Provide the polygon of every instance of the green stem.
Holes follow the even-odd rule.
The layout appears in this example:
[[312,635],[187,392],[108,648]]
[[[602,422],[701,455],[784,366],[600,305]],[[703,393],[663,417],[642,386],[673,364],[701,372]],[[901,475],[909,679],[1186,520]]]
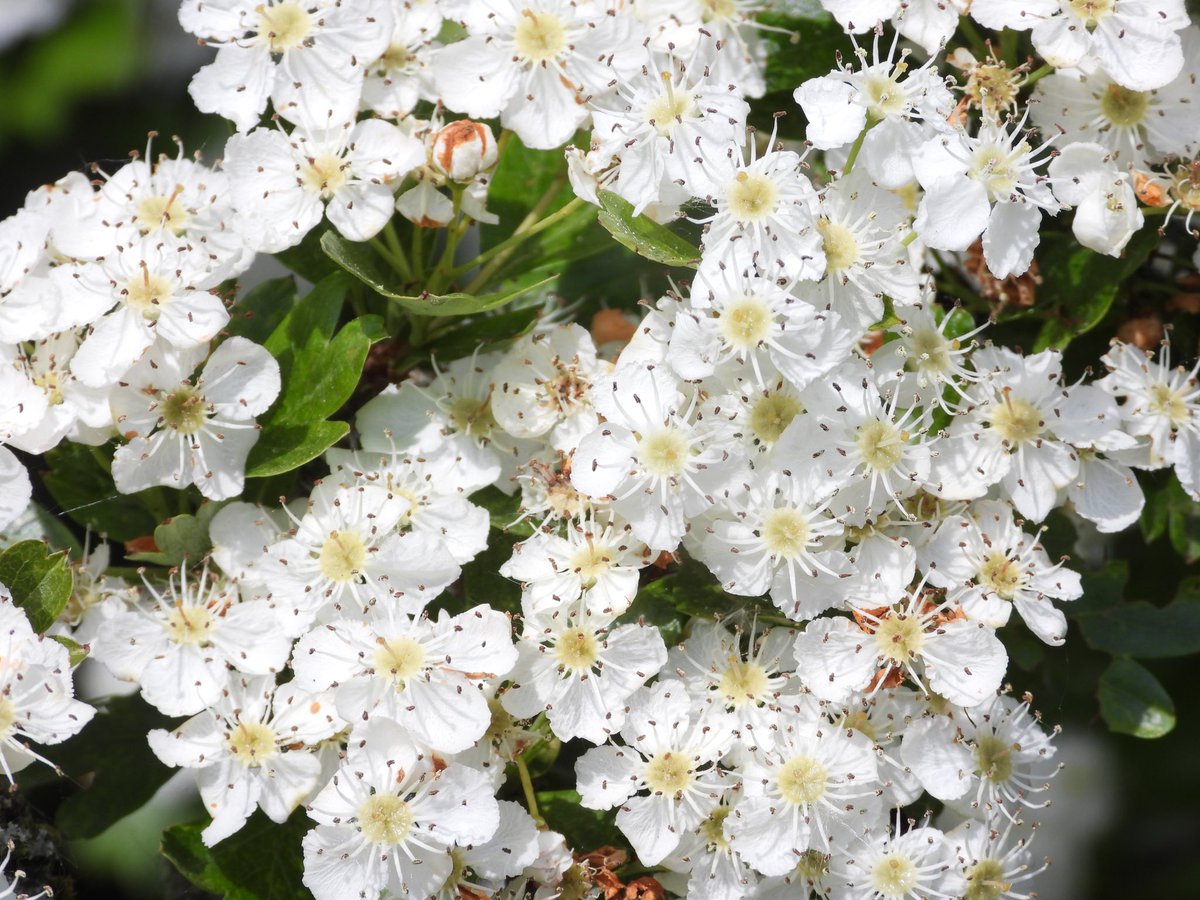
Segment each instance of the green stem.
[[423,280],[426,268],[424,246],[424,228],[414,224],[413,226],[410,253],[414,270],[414,280],[418,282]]
[[451,223],[447,229],[447,235],[445,247],[426,283],[425,289],[433,293],[441,293],[446,285],[454,280],[453,260],[458,245],[471,220],[462,214],[463,189],[458,186],[453,186],[453,211]]
[[541,828],[545,824],[538,810],[536,795],[530,774],[522,756],[517,754],[514,761],[517,768],[528,811]]
[[1023,87],[1028,87],[1036,83],[1047,75],[1051,74],[1055,71],[1054,67],[1048,64],[1044,64],[1031,73],[1025,81]]
[[852,146],[846,162],[841,171],[841,178],[850,174],[865,141],[865,138],[870,129],[877,123],[869,121],[855,140]]
[[412,272],[407,261],[402,255],[398,256],[377,237],[371,239],[369,243],[384,260],[406,281],[412,281]]
[[515,233],[505,240],[462,267],[466,271],[482,263],[487,263],[476,277],[464,289],[466,293],[472,293],[488,283],[491,278],[507,260],[518,246],[530,238],[571,215],[585,203],[582,199],[575,197],[565,205],[550,215]]
[[982,35],[968,16],[962,16],[960,19],[960,26],[963,33],[971,45],[977,59],[981,61],[985,59],[988,55],[988,49],[987,44]]

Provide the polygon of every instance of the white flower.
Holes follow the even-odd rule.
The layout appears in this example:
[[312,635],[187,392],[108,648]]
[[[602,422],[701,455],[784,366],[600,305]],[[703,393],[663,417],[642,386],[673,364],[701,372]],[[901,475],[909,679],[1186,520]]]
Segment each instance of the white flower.
[[630,712],[621,733],[625,745],[608,744],[590,750],[575,763],[582,806],[594,809],[607,809],[620,805],[615,824],[629,840],[643,865],[654,866],[675,849],[682,835],[695,828],[715,809],[727,787],[727,779],[717,763],[735,740],[728,716],[696,703],[681,681],[667,680],[639,690],[630,700]]
[[455,868],[451,849],[487,842],[499,828],[499,809],[488,778],[479,771],[457,763],[444,764],[417,749],[402,727],[382,717],[356,729],[350,740],[344,764],[307,808],[318,824],[304,839],[304,883],[318,900],[344,900],[348,897],[377,897],[383,890],[395,896],[430,897],[440,889]]
[[592,383],[612,370],[610,363],[598,359],[590,334],[579,324],[554,326],[550,331],[537,331],[517,341],[493,369],[495,388],[491,404],[492,413],[501,428],[517,438],[536,438],[546,435],[554,448],[567,452],[574,450],[582,436],[597,427],[598,418],[591,402]]
[[628,698],[663,666],[668,655],[657,627],[640,624],[624,624],[610,631],[563,615],[552,621],[536,638],[527,637],[518,644],[519,660],[510,677],[515,684],[500,699],[505,710],[519,718],[531,718],[545,711],[554,734],[564,741],[580,737],[598,745],[624,725]]
[[230,176],[232,196],[246,239],[256,250],[273,253],[295,245],[326,216],[347,240],[365,241],[377,235],[393,214],[393,192],[400,179],[426,159],[423,141],[382,120],[372,119],[357,123],[335,120],[320,128],[296,127],[289,136],[278,127],[266,127],[231,137],[225,148],[225,167]]
[[1094,143],[1074,143],[1065,147],[1048,167],[1054,193],[1060,202],[1076,207],[1071,229],[1081,246],[1118,258],[1134,233],[1142,228],[1144,220],[1129,173],[1119,170],[1104,148]]
[[161,343],[149,351],[126,375],[111,399],[117,429],[130,440],[115,452],[112,470],[117,489],[128,494],[156,485],[182,488],[194,482],[206,498],[216,500],[237,496],[242,490],[247,457],[259,437],[254,417],[268,410],[280,391],[279,365],[264,348],[236,335],[226,340],[211,356],[194,382],[191,375],[204,350],[168,353]]
[[1049,156],[1048,142],[1033,148],[1024,137],[1021,122],[1008,127],[986,120],[975,138],[959,130],[926,142],[913,157],[914,172],[925,191],[913,227],[926,245],[937,250],[966,250],[982,232],[985,261],[992,275],[999,279],[1027,272],[1038,244],[1042,208],[1054,215],[1059,207],[1043,177],[1034,172]]
[[197,770],[200,793],[212,821],[202,832],[203,842],[210,847],[239,830],[258,806],[276,823],[284,823],[294,809],[318,788],[322,767],[314,748],[347,725],[334,712],[330,695],[304,693],[290,683],[276,688],[274,675],[251,678],[234,679],[212,706],[171,731],[156,728],[147,735],[150,746],[164,764]]
[[630,73],[639,41],[628,15],[610,15],[602,5],[576,3],[571,0],[494,0],[486,5],[464,4],[463,12],[470,36],[439,51],[433,62],[434,78],[440,97],[447,107],[477,119],[500,117],[502,126],[515,132],[527,148],[550,149],[563,145],[589,118],[585,97],[604,91],[611,78]]
[[901,832],[898,809],[892,830],[876,828],[833,857],[829,879],[834,886],[832,895],[842,900],[900,900],[906,898],[921,900],[932,897],[948,897],[941,889],[952,860],[951,851],[941,831],[924,825]]
[[972,506],[970,517],[945,518],[923,550],[926,560],[924,565],[930,584],[947,589],[947,600],[958,603],[967,619],[981,622],[994,629],[1006,624],[1014,607],[1031,630],[1046,643],[1057,645],[1064,643],[1067,627],[1065,616],[1050,603],[1050,599],[1075,600],[1083,594],[1079,573],[1063,568],[1061,562],[1053,564],[1035,538],[1024,533],[1014,521],[1012,507],[993,501],[979,501]]
[[292,662],[298,685],[311,690],[333,689],[339,714],[348,721],[357,722],[380,716],[398,721],[421,744],[441,753],[455,753],[468,749],[482,737],[492,718],[481,686],[485,679],[499,679],[511,670],[517,659],[507,616],[484,605],[452,617],[443,612],[437,620],[410,617],[388,605],[375,606],[365,619],[346,620],[315,628],[298,641]]
[[995,900],[1027,900],[1032,894],[1019,892],[1024,890],[1022,885],[1042,872],[1049,863],[1049,859],[1039,868],[1030,868],[1033,861],[1028,841],[1020,838],[1013,840],[1013,827],[1021,822],[1005,822],[1002,831],[990,824],[968,819],[946,834],[947,841],[953,849],[957,863],[947,875],[947,890],[956,895],[961,894],[970,897],[972,892],[989,891],[993,893]]
[[206,568],[190,579],[185,567],[160,590],[146,582],[145,587],[151,598],[149,604],[136,601],[116,612],[102,624],[94,654],[118,679],[140,682],[144,698],[168,716],[193,715],[218,702],[231,676],[228,666],[250,675],[266,675],[283,669],[291,649],[291,639],[278,629],[275,611],[266,600],[239,601],[234,585],[210,576]]
[[179,16],[182,27],[206,44],[219,47],[216,60],[202,68],[193,79],[189,91],[199,110],[229,117],[243,133],[258,123],[270,98],[278,114],[292,122],[352,119],[358,109],[365,66],[385,52],[392,32],[392,3],[382,0],[182,0]]
[[785,875],[796,866],[798,856],[810,848],[825,852],[873,821],[879,805],[876,755],[869,740],[859,732],[824,727],[809,714],[780,714],[776,729],[760,737],[754,760],[740,772],[747,792],[724,822],[725,837],[747,862],[764,875]]
[[11,784],[14,780],[14,773],[34,761],[54,765],[29,746],[29,741],[42,745],[58,744],[78,733],[93,717],[96,709],[75,699],[69,657],[66,648],[52,639],[35,633],[22,609],[15,605],[6,587],[0,583],[0,770]]
[[612,507],[629,521],[635,535],[655,551],[673,550],[684,536],[689,519],[707,509],[740,472],[742,462],[732,437],[722,430],[722,422],[697,416],[695,398],[686,404],[674,378],[661,367],[634,365],[621,367],[593,387],[594,405],[607,421],[583,438],[574,456],[571,479],[581,492],[595,498],[612,498]]
[[431,59],[440,45],[434,41],[444,21],[437,0],[392,0],[394,24],[390,42],[375,61],[368,64],[362,92],[362,105],[385,118],[399,119],[410,114],[420,100],[432,100],[436,98],[431,69]]

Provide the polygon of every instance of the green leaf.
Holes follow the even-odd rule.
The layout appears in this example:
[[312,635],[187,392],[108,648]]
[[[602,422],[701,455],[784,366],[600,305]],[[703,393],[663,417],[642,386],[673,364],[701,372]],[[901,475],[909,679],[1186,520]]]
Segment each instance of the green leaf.
[[322,236],[326,233],[326,229],[319,227],[308,232],[299,245],[273,254],[273,258],[308,282],[316,284],[338,270],[322,249]]
[[70,667],[74,668],[81,664],[88,656],[90,652],[90,647],[82,645],[70,638],[62,635],[50,635],[51,639],[57,642],[68,650],[69,660]]
[[1195,590],[1193,581],[1184,582],[1175,601],[1164,606],[1156,606],[1144,601],[1123,601],[1117,587],[1117,577],[1122,585],[1127,571],[1126,566],[1110,564],[1111,573],[1098,577],[1091,573],[1084,577],[1084,597],[1066,607],[1078,623],[1087,644],[1094,649],[1116,656],[1127,656],[1142,659],[1162,659],[1200,653],[1200,591]]
[[341,268],[382,296],[396,303],[410,313],[426,316],[458,316],[480,313],[500,307],[553,281],[557,275],[543,277],[537,271],[529,277],[517,280],[498,292],[478,296],[462,293],[408,295],[396,276],[368,244],[348,241],[333,232],[328,232],[322,240],[324,250]]
[[525,334],[537,320],[541,309],[540,305],[523,308],[481,317],[468,323],[460,325],[458,323],[434,344],[433,353],[439,361],[450,361],[472,355],[477,348],[516,340]]
[[316,458],[350,433],[350,424],[340,421],[320,421],[301,425],[281,424],[266,430],[250,454],[245,475],[249,478],[263,478],[289,472]]
[[523,537],[532,536],[537,530],[529,520],[517,522],[520,516],[521,502],[519,493],[511,495],[505,493],[493,485],[477,491],[470,496],[470,501],[488,511],[492,528]]
[[237,299],[230,310],[231,319],[226,329],[230,334],[239,335],[260,344],[264,343],[292,309],[297,299],[297,289],[295,279],[290,275],[263,282]]
[[1075,338],[1093,329],[1102,322],[1112,306],[1122,285],[1146,260],[1157,245],[1160,237],[1154,228],[1146,227],[1132,238],[1121,257],[1115,258],[1099,254],[1068,241],[1051,247],[1038,261],[1043,280],[1038,292],[1040,314],[1045,315],[1050,307],[1055,307],[1057,314],[1051,314],[1042,326],[1034,346],[1035,352],[1050,348],[1063,349]]
[[[75,782],[85,781],[87,787],[66,799],[57,810],[56,822],[67,836],[73,839],[96,837],[121,818],[141,808],[176,771],[162,764],[150,748],[145,735],[154,728],[173,728],[182,720],[166,718],[137,694],[109,699],[80,734],[53,749],[51,757]],[[91,779],[82,779],[91,772]]]
[[1145,668],[1132,660],[1116,658],[1100,678],[1099,689],[1101,714],[1112,731],[1142,738],[1153,739],[1164,736],[1174,728],[1176,720],[1174,705],[1169,695],[1157,679]]
[[221,895],[228,900],[299,900],[313,896],[302,883],[303,861],[301,842],[304,836],[315,824],[300,807],[283,825],[274,823],[258,810],[238,832],[210,848],[204,845],[200,835],[207,823],[178,825],[167,829],[163,834],[162,853],[189,882],[204,890]]
[[212,518],[223,504],[219,502],[204,502],[195,515],[187,514],[176,516],[157,526],[154,531],[154,541],[157,551],[128,554],[127,558],[132,561],[145,562],[171,567],[180,565],[186,560],[196,562],[202,559],[211,548],[209,525]]
[[73,591],[73,575],[68,567],[66,552],[51,553],[46,544],[38,540],[25,540],[11,546],[0,553],[0,580],[8,589],[16,606],[24,609],[35,632],[43,633],[55,623],[65,607]]
[[786,92],[789,96],[805,80],[827,74],[836,65],[838,51],[848,56],[854,48],[844,29],[818,8],[811,8],[810,15],[795,15],[767,14],[758,16],[757,21],[776,30],[760,32],[769,48],[766,57],[767,64],[765,76],[767,93]]
[[552,829],[563,834],[569,846],[577,852],[585,853],[607,845],[624,849],[629,845],[617,828],[611,811],[595,810],[582,807],[580,794],[572,790],[538,791],[536,797],[539,813]]
[[643,215],[633,216],[633,206],[617,194],[607,191],[600,191],[599,196],[602,207],[598,217],[600,224],[621,244],[639,255],[668,266],[694,267],[699,259],[699,250],[664,226],[657,223]]
[[153,490],[131,495],[120,494],[116,489],[108,469],[100,467],[90,447],[67,441],[47,453],[44,458],[51,468],[43,477],[43,482],[64,513],[81,524],[116,541],[129,541],[152,532],[159,518],[150,512],[147,501],[156,495]]

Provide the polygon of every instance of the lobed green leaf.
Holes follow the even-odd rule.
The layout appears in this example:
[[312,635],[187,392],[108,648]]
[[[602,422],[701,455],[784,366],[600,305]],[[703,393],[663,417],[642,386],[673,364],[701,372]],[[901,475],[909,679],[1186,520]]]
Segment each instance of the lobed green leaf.
[[37,540],[24,540],[12,545],[0,553],[0,580],[8,589],[16,606],[24,610],[35,632],[43,633],[55,623],[69,600],[73,589],[73,576],[67,564],[66,552],[52,553],[44,542]]

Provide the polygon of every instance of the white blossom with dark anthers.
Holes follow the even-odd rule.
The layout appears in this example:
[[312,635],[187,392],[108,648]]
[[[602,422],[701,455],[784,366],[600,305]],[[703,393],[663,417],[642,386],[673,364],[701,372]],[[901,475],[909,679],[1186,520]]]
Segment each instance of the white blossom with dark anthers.
[[1174,80],[1183,65],[1180,31],[1191,23],[1182,0],[974,0],[970,10],[971,16],[986,27],[996,29],[1030,30],[1034,48],[1054,68],[1074,67],[1091,58],[1122,87],[1142,91],[1162,87]]
[[802,171],[802,157],[795,152],[776,148],[773,133],[769,149],[759,157],[752,134],[748,163],[743,150],[713,163],[712,177],[716,187],[706,199],[716,210],[711,214],[694,220],[707,225],[702,240],[702,253],[709,264],[724,263],[734,271],[757,268],[767,276],[798,280],[818,280],[824,273],[826,263],[820,234],[817,228],[817,193]]
[[822,6],[850,33],[862,33],[877,27],[877,22],[889,20],[901,35],[921,46],[930,55],[936,54],[957,29],[960,15],[970,7],[970,0],[820,0]]
[[118,679],[140,683],[143,698],[168,716],[193,715],[216,703],[234,675],[230,668],[249,675],[268,675],[284,669],[291,649],[292,639],[278,628],[278,614],[267,600],[240,601],[235,585],[211,574],[206,567],[189,571],[185,565],[161,587],[144,582],[145,599],[133,599],[102,623],[94,655]]
[[274,822],[283,824],[297,806],[309,799],[320,785],[322,766],[318,746],[348,725],[335,713],[331,694],[304,693],[292,683],[276,687],[274,676],[232,679],[216,703],[173,730],[152,729],[147,736],[151,749],[165,765],[195,770],[201,796],[212,821],[201,834],[205,846],[212,846],[240,830],[257,807]]
[[[731,799],[717,806],[697,828],[681,837],[675,851],[663,859],[661,864],[672,873],[683,873],[687,875],[686,884],[675,893],[697,900],[738,900],[749,895],[759,896],[754,887],[758,881],[757,873],[747,865],[725,837],[724,823],[738,797],[733,788],[726,793]],[[672,875],[658,876],[665,886],[671,886]]]
[[380,715],[398,721],[419,743],[441,753],[455,753],[468,749],[482,737],[490,720],[489,705],[482,689],[484,680],[501,678],[511,670],[518,657],[511,640],[511,624],[505,614],[481,605],[453,617],[443,611],[436,619],[423,615],[414,618],[388,604],[377,604],[364,617],[342,620],[314,628],[296,644],[292,664],[297,684],[310,690],[333,689],[339,715],[354,723]]
[[792,652],[795,636],[794,630],[778,627],[759,630],[757,624],[735,623],[732,632],[725,623],[696,619],[691,624],[687,639],[670,650],[665,669],[683,681],[693,697],[729,712],[737,725],[753,733],[769,731],[773,725],[777,707],[784,702],[784,695],[797,693],[799,686],[788,674],[796,667]]
[[246,241],[256,251],[274,253],[296,245],[326,216],[342,236],[351,241],[365,241],[377,235],[390,220],[394,207],[394,191],[402,178],[426,159],[423,141],[378,118],[358,122],[333,119],[308,128],[297,126],[289,135],[279,127],[265,127],[231,137],[225,147],[225,169],[230,177],[232,197]]
[[35,633],[23,609],[15,605],[7,587],[0,583],[0,771],[14,787],[14,774],[35,761],[54,767],[53,763],[30,746],[31,741],[40,746],[59,744],[76,734],[89,722],[96,712],[94,708],[74,698],[70,659],[66,647],[51,638]]
[[620,806],[615,822],[645,865],[656,865],[676,849],[683,834],[697,828],[716,809],[728,785],[729,778],[717,763],[736,740],[732,720],[724,711],[696,703],[682,682],[671,679],[657,681],[653,687],[639,689],[629,700],[630,710],[620,734],[624,744],[609,743],[589,750],[575,764],[582,805],[596,810]]
[[597,413],[591,402],[592,384],[613,370],[611,363],[597,359],[594,345],[588,331],[578,324],[566,324],[535,332],[520,339],[508,350],[493,370],[492,413],[500,427],[513,436],[526,439],[545,438],[555,449],[567,452],[574,450],[583,436],[594,429],[598,423]]
[[1050,780],[1062,767],[1051,761],[1056,749],[1051,742],[1058,729],[1047,735],[1040,724],[1040,716],[1030,711],[1030,696],[1021,701],[1002,694],[980,705],[964,709],[952,708],[949,713],[935,713],[910,725],[904,736],[901,748],[901,758],[931,795],[973,818],[991,820],[998,815],[1014,821],[1022,806],[1038,809],[1050,802],[1039,797],[1050,788]]
[[1093,142],[1101,145],[1121,167],[1131,166],[1142,171],[1168,157],[1191,157],[1200,143],[1200,123],[1194,113],[1197,79],[1200,74],[1200,30],[1190,26],[1182,32],[1186,67],[1173,81],[1162,87],[1145,91],[1130,90],[1119,85],[1100,69],[1094,60],[1086,60],[1077,69],[1060,69],[1037,83],[1035,94],[1036,104],[1031,104],[1032,120],[1046,133],[1064,130],[1064,143]]
[[646,207],[663,199],[664,191],[673,193],[676,185],[691,197],[706,197],[718,188],[713,176],[714,162],[737,151],[746,138],[745,123],[750,108],[731,83],[714,81],[706,68],[693,66],[660,68],[652,55],[637,76],[617,82],[612,92],[592,101],[593,137],[600,154],[620,160],[619,176],[612,188],[634,206],[634,214],[640,214]]
[[723,420],[702,418],[696,396],[686,397],[666,367],[636,364],[623,366],[593,386],[594,404],[606,421],[582,439],[573,459],[571,477],[576,488],[592,498],[611,498],[612,508],[628,520],[634,534],[654,551],[673,551],[687,531],[688,520],[710,507],[740,475],[744,464],[738,443]]
[[[969,364],[970,356],[977,346],[973,338],[987,327],[988,322],[974,327],[970,314],[960,310],[945,311],[929,300],[900,312],[902,323],[892,332],[895,336],[872,354],[872,363],[882,382],[899,396],[912,398],[913,404],[928,408],[935,406],[948,414],[970,401],[970,386],[980,377]],[[973,325],[957,336],[948,333],[956,326],[962,327],[964,319]]]
[[483,844],[494,835],[500,824],[499,808],[487,776],[458,762],[446,764],[417,747],[402,727],[381,717],[357,728],[350,737],[343,764],[307,808],[317,826],[304,837],[304,883],[318,900],[344,900],[348,897],[375,898],[384,890],[396,896],[428,897],[436,894],[454,871],[453,848]]
[[[830,150],[851,145],[862,135],[861,160],[871,178],[881,187],[892,191],[911,182],[915,176],[913,166],[917,149],[937,131],[946,130],[945,120],[954,109],[953,97],[930,63],[910,71],[907,49],[898,53],[899,34],[895,35],[885,57],[880,55],[881,31],[874,37],[870,63],[866,49],[858,46],[854,54],[859,68],[842,63],[830,74],[810,79],[795,89],[794,96],[809,123],[807,138],[819,149]],[[863,25],[874,26],[875,20]]]
[[118,491],[128,494],[160,484],[181,489],[193,483],[208,500],[221,500],[236,496],[242,490],[247,457],[260,436],[255,418],[272,406],[281,388],[279,364],[264,348],[238,335],[226,339],[208,358],[198,376],[192,373],[207,352],[206,347],[172,352],[159,341],[127,372],[110,398],[116,429],[129,440],[115,452],[111,471]]
[[460,10],[469,36],[442,49],[433,60],[433,74],[440,98],[446,107],[479,120],[499,117],[502,125],[516,133],[528,148],[553,150],[566,142],[589,119],[588,97],[605,92],[614,77],[624,80],[638,69],[645,55],[640,46],[643,37],[630,16],[609,15],[603,4],[577,3],[572,0],[493,0],[480,4],[464,4]]
[[206,45],[218,47],[216,60],[202,68],[193,79],[189,91],[200,111],[217,113],[233,120],[240,132],[247,132],[259,122],[270,99],[277,114],[292,122],[344,121],[357,113],[366,65],[386,52],[392,29],[392,2],[386,0],[184,0],[178,13],[182,27]]
[[1096,252],[1119,257],[1134,234],[1141,229],[1145,222],[1129,172],[1120,170],[1106,149],[1095,143],[1073,143],[1066,146],[1051,162],[1048,169],[1055,195],[1060,201],[1073,207],[1072,233],[1081,245]]
[[991,485],[999,485],[1021,515],[1033,522],[1041,522],[1052,509],[1060,490],[1072,483],[1079,471],[1078,455],[1071,445],[1076,442],[1089,446],[1120,426],[1120,414],[1115,404],[1096,387],[1084,384],[1065,390],[1061,384],[1061,355],[1052,349],[1023,357],[1005,348],[989,347],[976,350],[972,358],[976,369],[983,377],[971,390],[977,404],[950,422],[945,439],[939,440],[929,480],[931,492],[943,499],[973,499],[983,496]]
[[492,372],[500,354],[475,354],[435,369],[435,378],[426,386],[411,378],[396,388],[387,388],[359,410],[355,423],[363,451],[388,454],[443,455],[453,460],[455,484],[468,492],[493,484],[510,494],[516,487],[509,481],[520,459],[528,456],[533,445],[507,434],[496,422],[490,405],[493,392]]
[[854,607],[853,616],[812,619],[796,639],[797,674],[817,698],[842,702],[858,691],[876,689],[910,680],[912,684],[964,705],[980,703],[999,689],[1009,662],[1005,647],[986,624],[964,620],[957,606],[926,590],[924,582],[884,607]]
[[632,536],[630,526],[618,520],[589,518],[568,522],[562,535],[540,531],[514,546],[512,557],[500,567],[499,573],[522,584],[522,611],[526,634],[537,635],[551,617],[569,615],[588,620],[598,626],[609,624],[628,609],[638,590],[641,570],[652,562],[648,548]]
[[770,3],[759,0],[662,0],[636,8],[635,15],[650,32],[650,47],[660,53],[667,53],[688,61],[694,67],[705,67],[713,84],[735,85],[741,96],[755,98],[766,92],[765,73],[767,46],[761,39],[762,32],[782,30],[758,20],[758,14],[771,9]]
[[1024,533],[1014,519],[1011,505],[983,499],[971,505],[968,516],[947,518],[939,525],[932,539],[923,547],[922,569],[927,572],[930,584],[947,590],[947,600],[957,604],[966,618],[997,629],[1006,625],[1014,608],[1034,634],[1047,643],[1060,646],[1065,640],[1067,628],[1065,616],[1050,600],[1071,601],[1083,595],[1079,573],[1062,567],[1064,562],[1052,563],[1035,536]]
[[371,481],[345,483],[333,477],[315,487],[304,515],[293,518],[293,529],[267,548],[268,561],[260,566],[268,577],[274,600],[292,620],[283,624],[294,636],[300,634],[314,622],[356,616],[377,605],[415,614],[459,576],[459,566],[434,538],[415,532],[399,533],[396,527],[411,505],[409,500]]
[[1035,147],[1028,142],[1023,121],[1008,125],[984,119],[976,136],[959,129],[926,141],[913,156],[914,172],[924,191],[913,227],[925,245],[936,250],[964,251],[982,234],[984,255],[989,271],[997,280],[1027,272],[1038,244],[1043,210],[1055,215],[1060,207],[1043,175],[1036,172],[1050,157],[1049,140]]
[[436,100],[436,89],[432,78],[431,61],[440,46],[436,39],[444,21],[437,0],[391,0],[394,22],[390,41],[379,57],[367,65],[362,94],[362,106],[384,118],[399,119],[409,115],[421,100]]
[[725,591],[742,596],[758,596],[769,591],[772,602],[790,618],[801,622],[843,602],[848,582],[856,572],[844,553],[843,524],[829,511],[837,486],[819,477],[799,459],[795,470],[785,468],[781,454],[755,469],[748,482],[749,490],[713,509],[696,555],[719,578]]
[[778,458],[802,460],[801,466],[837,489],[829,507],[832,514],[849,525],[861,525],[881,515],[891,505],[903,512],[901,504],[929,480],[933,439],[924,426],[926,413],[894,389],[881,389],[879,377],[863,363],[851,362],[836,371],[811,395],[814,400],[812,416],[799,416],[785,430],[774,450]]
[[883,318],[885,294],[891,300],[898,314],[903,316],[921,299],[923,278],[918,268],[911,263],[906,246],[910,215],[898,197],[877,187],[858,169],[832,182],[820,192],[818,227],[826,259],[826,277],[815,284],[803,282],[798,286],[798,294],[818,307],[834,311],[859,337]]
[[530,719],[544,712],[555,735],[563,741],[579,737],[599,745],[624,725],[630,696],[661,669],[668,655],[658,628],[638,622],[608,629],[566,616],[558,616],[536,636],[525,636],[518,644],[519,659],[510,676],[513,684],[501,697],[503,708],[516,717]]
[[745,793],[724,822],[724,836],[749,864],[765,876],[785,875],[795,867],[799,855],[810,849],[825,852],[875,822],[880,809],[877,761],[870,740],[858,732],[833,728],[817,712],[780,713],[775,730],[760,736],[751,760],[738,770]]
[[1181,483],[1194,497],[1200,497],[1200,363],[1189,370],[1170,366],[1170,344],[1164,344],[1159,360],[1155,361],[1152,355],[1128,344],[1116,342],[1102,359],[1110,372],[1096,385],[1121,401],[1119,410],[1122,426],[1142,443],[1137,450],[1121,455],[1123,461],[1144,468],[1156,468],[1172,464]]
[[[52,896],[51,888],[45,886],[38,894],[16,893],[22,879],[26,877],[26,873],[19,869],[7,871],[15,849],[15,843],[11,839],[6,842],[6,848],[4,856],[0,863],[0,900],[39,900]],[[38,0],[37,8],[46,8],[42,0]]]
[[797,298],[785,287],[752,271],[740,271],[714,267],[701,271],[694,282],[687,306],[677,310],[665,360],[681,379],[697,382],[720,371],[724,374],[736,368],[746,371],[746,378],[762,389],[776,381],[781,374],[800,391],[839,366],[856,342],[857,334],[838,312],[822,310]]
[[[1035,869],[1030,846],[1032,839],[1014,837],[1013,828],[1023,824],[1020,820],[1004,822],[999,829],[995,823],[968,819],[947,833],[946,838],[954,852],[956,863],[948,874],[947,887],[954,896],[981,897],[985,900],[1032,900],[1037,894],[1025,892],[1027,882],[1042,872],[1049,864],[1048,858]],[[1035,832],[1038,827],[1036,823],[1031,827]]]
[[465,897],[482,896],[495,896],[508,880],[520,875],[523,870],[536,862],[539,856],[539,827],[531,815],[519,804],[513,801],[499,800],[499,825],[489,840],[451,849],[454,868],[434,900],[461,900]]
[[949,900],[955,896],[945,890],[947,876],[955,859],[942,831],[924,824],[902,829],[899,810],[895,810],[891,827],[880,825],[840,848],[832,855],[828,880],[832,900],[933,900],[940,897]]

